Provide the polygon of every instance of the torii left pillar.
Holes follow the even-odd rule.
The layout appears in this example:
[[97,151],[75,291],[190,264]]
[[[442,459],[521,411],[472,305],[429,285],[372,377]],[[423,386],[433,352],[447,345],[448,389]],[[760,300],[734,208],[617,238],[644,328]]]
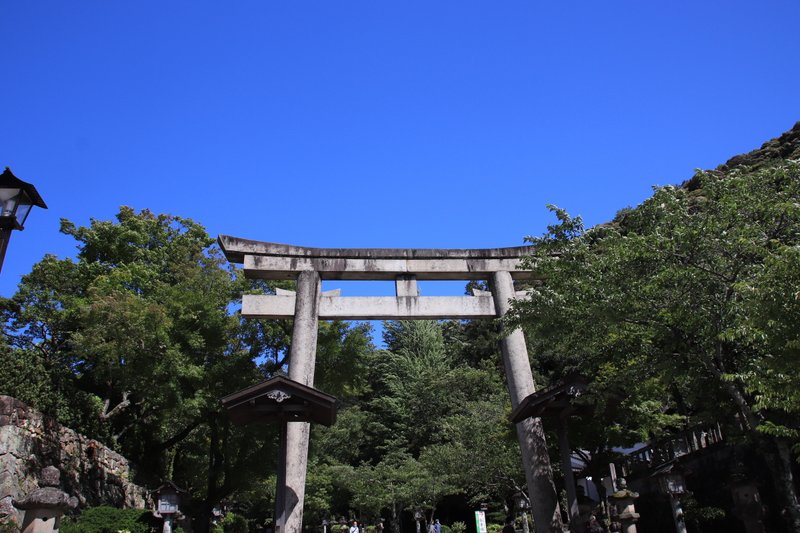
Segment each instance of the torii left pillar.
[[[290,350],[289,378],[309,387],[313,387],[316,355],[318,326],[318,313],[321,284],[319,274],[315,271],[302,271],[297,280],[295,309],[292,340]],[[286,445],[283,449],[283,457],[279,458],[285,468],[286,482],[286,493],[282,516],[276,516],[275,533],[301,533],[310,428],[309,422],[287,422]]]

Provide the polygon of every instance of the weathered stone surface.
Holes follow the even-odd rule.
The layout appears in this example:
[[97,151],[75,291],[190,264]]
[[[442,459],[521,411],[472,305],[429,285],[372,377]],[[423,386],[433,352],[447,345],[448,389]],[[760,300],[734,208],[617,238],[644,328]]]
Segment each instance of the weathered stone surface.
[[[516,424],[516,428],[530,497],[533,504],[532,511],[536,533],[546,532],[553,533],[562,531],[562,520],[556,491],[553,482],[545,436],[540,418],[528,418]],[[504,333],[500,343],[505,371],[506,381],[513,408],[517,407],[526,397],[535,392],[535,388],[524,335],[521,329],[517,328]],[[504,316],[510,311],[512,301],[517,297],[512,277],[509,272],[495,272],[490,281],[492,297],[499,316]]]
[[[289,378],[301,384],[313,388],[314,381],[321,284],[319,275],[315,272],[302,272],[298,277],[296,301],[290,357]],[[282,509],[276,508],[276,515],[283,518],[283,528],[275,533],[301,533],[310,427],[308,422],[289,422],[286,429],[285,463],[285,489],[278,502]],[[281,525],[278,519],[275,525]]]
[[[245,277],[253,279],[297,279],[297,294],[290,294],[282,291],[274,295],[244,295],[242,316],[268,318],[295,318],[291,350],[290,378],[303,384],[312,385],[318,319],[409,319],[486,318],[504,315],[517,295],[514,286],[514,279],[531,279],[535,273],[519,269],[522,257],[531,251],[529,247],[493,249],[329,249],[301,247],[242,239],[222,235],[219,242],[229,261],[244,264]],[[551,477],[545,441],[540,422],[529,418],[517,425],[530,491],[534,499],[538,531],[561,531],[560,514]],[[279,463],[285,466],[285,484],[279,471],[276,519],[276,533],[299,533],[302,520],[308,440],[308,424],[288,423],[284,459]],[[504,360],[513,406],[534,391],[529,361],[522,332],[516,329],[503,339]],[[396,282],[397,297],[328,297],[319,295],[320,280],[392,280]],[[495,291],[470,297],[420,297],[416,280],[448,280],[491,279]]]
[[[496,314],[495,307],[491,294],[480,296],[407,296],[395,297],[381,296],[321,297],[319,308],[319,320],[388,320],[411,319],[462,319],[495,318]],[[243,295],[242,315],[249,318],[287,319],[293,317],[295,312],[295,297],[274,295]]]
[[31,493],[18,502],[15,498],[12,502],[15,507],[22,510],[37,509],[53,509],[61,511],[63,513],[78,506],[78,501],[76,497],[70,496],[65,492],[55,487],[48,486],[36,489]]
[[244,270],[247,277],[255,279],[271,279],[275,280],[296,279],[300,271],[317,271],[323,280],[393,280],[402,275],[412,275],[421,280],[455,280],[486,279],[492,272],[500,270],[511,272],[514,279],[531,279],[535,277],[533,272],[519,269],[522,260],[517,257],[485,258],[413,259],[347,258],[276,256],[245,255],[243,259]]
[[60,487],[60,473],[58,469],[53,466],[46,466],[42,471],[40,477],[40,483],[39,483],[41,487]]
[[37,480],[39,472],[46,466],[54,465],[57,471],[63,472],[61,482],[66,492],[77,497],[80,507],[92,506],[104,503],[117,506],[145,508],[147,491],[131,482],[131,466],[125,458],[97,441],[89,438],[59,424],[53,419],[42,414],[11,396],[0,395],[0,520],[7,516],[18,522],[22,515],[12,506],[12,500],[22,501],[26,496],[47,485],[49,473],[44,474],[44,484]]
[[344,258],[376,260],[391,259],[432,259],[436,260],[455,259],[466,259],[517,258],[530,254],[530,246],[525,246],[502,248],[478,249],[428,249],[384,248],[316,248],[252,240],[224,235],[220,235],[218,241],[228,260],[235,263],[243,263],[245,255],[296,257],[332,259],[340,259]]

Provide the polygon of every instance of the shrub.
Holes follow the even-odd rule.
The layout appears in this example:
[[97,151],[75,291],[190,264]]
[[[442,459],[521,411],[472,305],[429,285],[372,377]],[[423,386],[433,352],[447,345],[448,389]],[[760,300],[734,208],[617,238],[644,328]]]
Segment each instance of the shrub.
[[246,519],[242,515],[238,515],[234,513],[227,513],[219,525],[221,526],[223,533],[248,533],[248,524]]
[[450,529],[450,533],[464,533],[466,530],[466,526],[465,522],[461,521],[456,521],[451,524]]
[[59,529],[59,533],[115,533],[119,531],[127,531],[131,533],[148,533],[155,520],[150,511],[141,509],[120,509],[105,505],[85,509],[77,519],[67,518],[62,521]]

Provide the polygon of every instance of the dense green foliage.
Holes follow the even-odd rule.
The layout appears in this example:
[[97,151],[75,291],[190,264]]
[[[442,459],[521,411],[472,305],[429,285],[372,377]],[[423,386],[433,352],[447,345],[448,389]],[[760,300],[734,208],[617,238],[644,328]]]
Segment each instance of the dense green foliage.
[[[63,220],[61,232],[76,239],[79,251],[75,260],[46,256],[23,280],[15,297],[3,301],[5,342],[0,347],[0,392],[15,396],[66,424],[119,450],[137,465],[137,482],[154,487],[168,477],[193,494],[193,516],[210,516],[212,507],[223,500],[236,502],[238,512],[219,527],[241,529],[244,513],[253,525],[268,522],[274,496],[274,461],[277,443],[275,428],[257,424],[240,428],[230,425],[218,399],[286,368],[292,324],[280,321],[241,320],[233,310],[242,293],[272,291],[268,284],[244,280],[229,268],[202,227],[191,220],[122,208],[116,221],[93,221],[85,228]],[[394,530],[408,510],[422,509],[431,521],[442,499],[456,495],[465,500],[503,499],[524,482],[512,427],[507,421],[508,406],[491,323],[427,322],[387,323],[385,350],[374,350],[366,324],[320,323],[315,386],[341,398],[338,424],[331,428],[314,428],[306,500],[306,522],[312,524],[333,516],[390,517]]]
[[150,511],[138,509],[119,509],[105,505],[85,509],[77,519],[66,518],[62,520],[59,530],[60,533],[115,533],[119,531],[127,531],[131,533],[150,533],[160,521],[154,518]]
[[461,341],[479,329],[492,330],[491,323],[476,324],[412,321],[386,323],[384,333],[385,349],[369,353],[366,362],[368,387],[346,399],[336,425],[330,428],[314,428],[312,462],[310,467],[306,511],[310,524],[329,516],[358,516],[373,520],[383,513],[388,514],[390,530],[398,531],[403,511],[423,510],[427,521],[433,520],[442,499],[456,495],[472,503],[489,498],[500,502],[524,482],[513,428],[507,420],[509,406],[495,348],[483,358],[465,348]]
[[219,524],[214,526],[212,529],[212,533],[248,533],[248,524],[246,519],[241,515],[234,513],[228,513]]
[[527,263],[541,273],[545,281],[534,287],[532,300],[516,305],[516,322],[526,327],[533,352],[540,354],[541,366],[555,378],[575,369],[593,378],[592,393],[584,400],[594,406],[592,418],[586,418],[576,444],[596,452],[657,436],[663,431],[702,422],[722,422],[734,433],[740,426],[769,461],[778,494],[785,495],[784,507],[798,528],[800,523],[787,447],[798,444],[800,404],[800,333],[798,328],[800,265],[800,177],[797,163],[752,172],[701,173],[692,181],[693,187],[662,187],[639,207],[621,212],[613,223],[585,231],[580,219],[555,208],[558,221],[543,237],[531,239],[537,252]]
[[[274,465],[263,457],[275,454],[276,430],[268,425],[234,428],[221,410],[220,397],[267,378],[275,371],[284,368],[291,324],[275,321],[242,320],[234,311],[242,293],[270,291],[268,284],[246,281],[230,268],[202,226],[190,220],[122,207],[115,221],[94,221],[86,228],[62,220],[62,232],[78,241],[78,254],[74,260],[47,256],[24,277],[15,296],[2,302],[5,340],[0,347],[0,392],[19,398],[82,433],[97,438],[126,455],[137,467],[137,482],[153,487],[170,478],[191,492],[196,506],[192,514],[209,516],[213,505],[274,472]],[[319,357],[321,365],[345,372],[353,369],[355,354],[370,346],[363,329],[332,322],[321,327]],[[323,378],[332,383],[337,379],[322,373]]]

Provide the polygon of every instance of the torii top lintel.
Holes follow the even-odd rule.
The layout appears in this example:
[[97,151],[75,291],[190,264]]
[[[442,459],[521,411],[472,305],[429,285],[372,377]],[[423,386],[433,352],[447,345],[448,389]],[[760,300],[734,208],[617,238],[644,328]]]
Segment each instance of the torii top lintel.
[[300,272],[310,270],[318,272],[321,279],[358,280],[394,280],[399,276],[408,275],[420,280],[457,280],[486,279],[494,272],[503,271],[510,272],[515,279],[531,279],[534,272],[519,269],[522,257],[531,253],[531,246],[482,249],[407,249],[377,248],[314,248],[250,240],[220,234],[218,242],[229,262],[243,264],[246,276],[251,278],[268,279],[296,279]]

